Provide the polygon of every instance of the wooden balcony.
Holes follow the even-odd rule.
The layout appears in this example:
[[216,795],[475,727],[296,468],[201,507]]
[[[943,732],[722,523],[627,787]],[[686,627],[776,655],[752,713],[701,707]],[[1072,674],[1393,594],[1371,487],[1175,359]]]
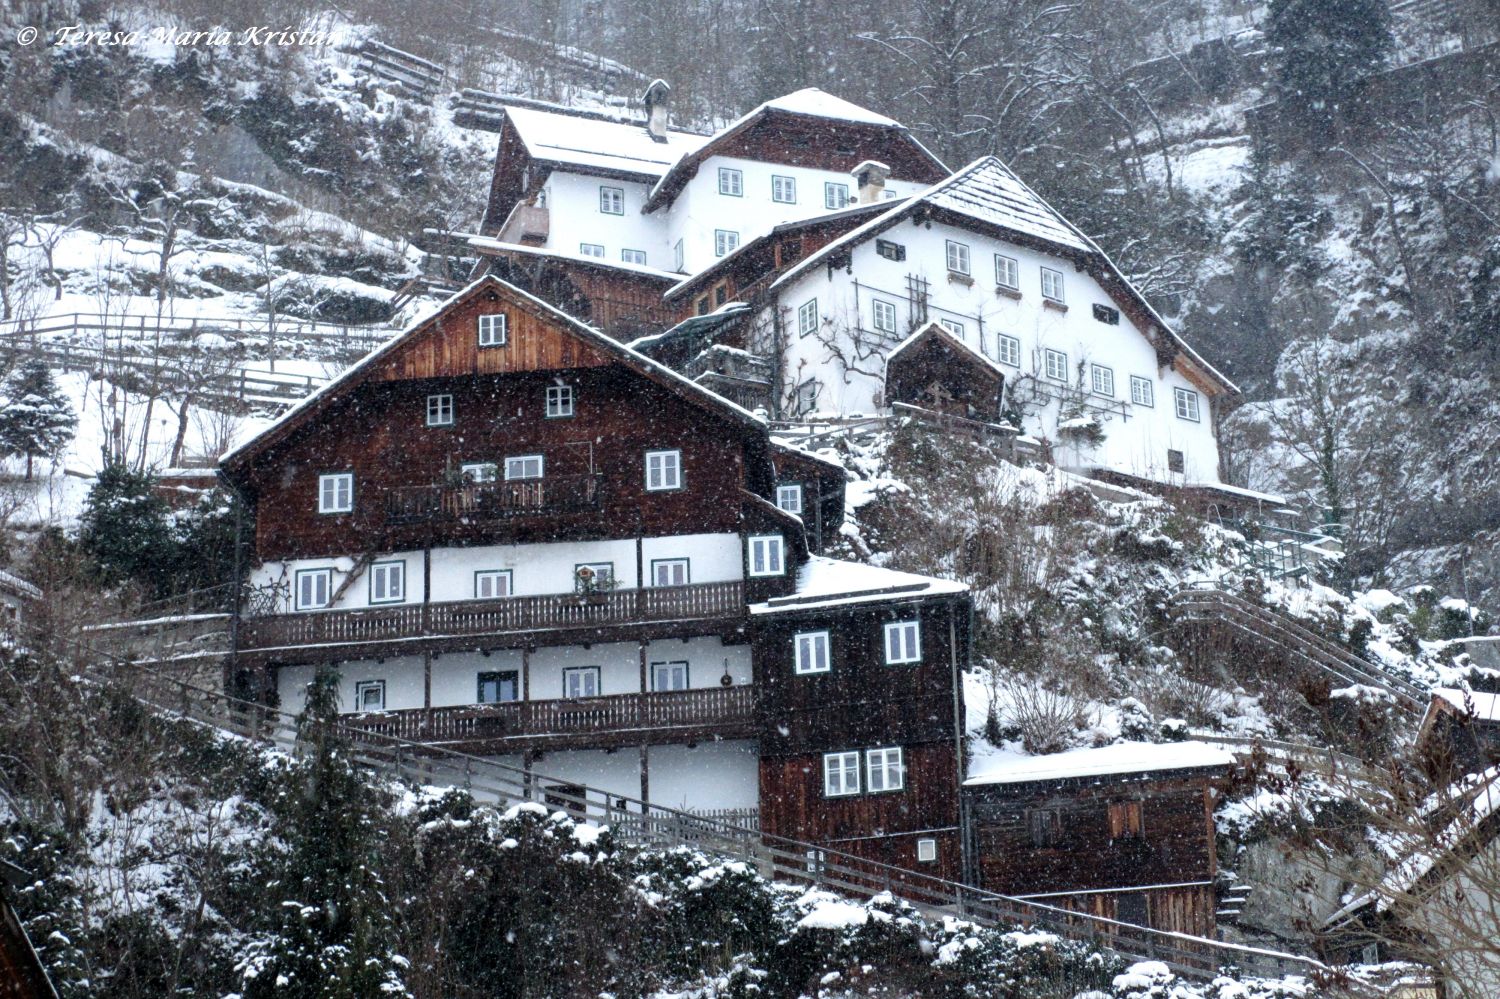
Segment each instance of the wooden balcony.
[[304,646],[373,645],[460,636],[491,636],[586,629],[600,631],[628,625],[735,618],[745,614],[745,595],[740,580],[682,586],[618,590],[587,595],[556,594],[343,610],[318,611],[243,618],[238,629],[240,650],[289,649]]
[[394,487],[386,491],[386,524],[397,525],[492,521],[519,516],[593,511],[599,508],[602,475],[597,474],[552,476],[540,479],[486,482],[455,486],[437,485]]
[[370,733],[428,743],[456,744],[494,749],[603,747],[640,744],[644,740],[681,742],[713,737],[750,737],[755,733],[755,688],[745,685],[680,691],[625,694],[574,700],[538,700],[404,710],[345,716],[343,723]]

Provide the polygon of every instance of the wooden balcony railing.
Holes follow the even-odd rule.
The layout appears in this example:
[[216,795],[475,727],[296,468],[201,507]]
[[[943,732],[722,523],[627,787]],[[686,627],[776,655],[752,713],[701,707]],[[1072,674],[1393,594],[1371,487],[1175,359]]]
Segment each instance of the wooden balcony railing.
[[682,586],[619,590],[586,595],[556,594],[345,610],[319,611],[244,618],[239,627],[239,647],[246,650],[328,644],[381,642],[426,637],[485,635],[542,630],[608,627],[640,623],[732,617],[745,613],[745,597],[740,580]]
[[755,719],[755,688],[745,685],[680,691],[625,694],[574,700],[538,700],[404,710],[348,716],[342,722],[363,732],[423,742],[464,742],[511,738],[589,736],[678,730],[707,733],[752,732]]
[[490,520],[522,515],[598,510],[602,475],[597,474],[552,476],[540,479],[487,482],[456,486],[438,485],[395,487],[386,490],[386,520],[388,524],[403,524]]

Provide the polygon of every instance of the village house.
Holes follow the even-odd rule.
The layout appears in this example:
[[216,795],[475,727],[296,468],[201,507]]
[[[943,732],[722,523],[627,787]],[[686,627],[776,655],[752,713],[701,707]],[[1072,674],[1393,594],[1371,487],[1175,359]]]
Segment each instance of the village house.
[[764,833],[827,844],[885,862],[955,877],[960,871],[957,790],[962,761],[960,672],[968,665],[970,597],[962,584],[826,559],[815,550],[842,520],[844,471],[837,464],[770,440],[766,421],[495,277],[485,276],[357,364],[222,461],[221,474],[254,513],[254,551],[247,590],[236,616],[230,685],[295,713],[318,666],[335,666],[350,724],[500,759],[536,775],[539,792],[579,785],[759,826]]

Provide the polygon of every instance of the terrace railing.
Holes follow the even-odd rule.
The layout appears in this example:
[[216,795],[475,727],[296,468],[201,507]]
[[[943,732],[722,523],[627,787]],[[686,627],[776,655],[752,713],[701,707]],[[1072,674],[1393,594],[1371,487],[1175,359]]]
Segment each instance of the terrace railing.
[[597,474],[551,476],[541,479],[486,482],[455,486],[431,485],[390,488],[386,493],[386,519],[389,524],[476,522],[522,515],[598,510],[603,475]]

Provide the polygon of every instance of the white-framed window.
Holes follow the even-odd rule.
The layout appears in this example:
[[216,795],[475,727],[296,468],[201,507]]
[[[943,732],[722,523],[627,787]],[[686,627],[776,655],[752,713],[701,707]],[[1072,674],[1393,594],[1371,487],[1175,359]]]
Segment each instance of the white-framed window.
[[460,464],[460,478],[467,484],[475,484],[493,482],[498,479],[498,465],[493,462],[476,462]]
[[507,315],[502,313],[480,315],[477,320],[478,338],[478,347],[497,347],[507,345]]
[[937,840],[932,838],[919,838],[916,843],[916,858],[919,863],[934,863],[937,859]]
[[895,335],[897,328],[897,313],[896,306],[892,303],[884,300],[874,299],[872,305],[874,330],[889,335]]
[[355,682],[354,698],[355,704],[353,709],[357,712],[384,712],[386,703],[385,690],[386,685],[384,680],[364,680]]
[[965,328],[963,323],[949,318],[940,318],[939,321],[940,326],[961,340],[965,337]]
[[1098,364],[1091,364],[1091,386],[1094,394],[1112,398],[1114,394],[1114,379],[1112,369]]
[[599,696],[601,667],[597,666],[563,668],[563,697],[567,699],[589,698]]
[[1069,378],[1067,355],[1063,352],[1050,349],[1045,349],[1044,354],[1044,369],[1046,377],[1056,381],[1067,382]]
[[1065,301],[1064,296],[1064,277],[1062,272],[1054,269],[1044,267],[1040,269],[1042,295],[1044,299],[1061,304]]
[[794,392],[794,408],[797,415],[808,414],[816,409],[820,386],[816,378],[810,378],[799,384]]
[[715,254],[719,257],[724,256],[736,249],[739,245],[740,238],[738,231],[715,229]]
[[866,790],[870,793],[886,792],[904,789],[904,773],[903,752],[901,747],[885,747],[866,750]]
[[369,600],[370,604],[397,603],[405,601],[405,571],[406,565],[404,561],[375,562],[370,566],[369,589]]
[[653,559],[651,563],[651,584],[658,587],[690,585],[690,560],[686,558],[671,558],[669,559]]
[[680,238],[674,245],[674,269],[678,271],[683,271],[685,264],[685,255],[684,240]]
[[860,793],[860,753],[856,751],[827,753],[823,754],[824,792],[826,797],[834,797],[856,795]]
[[946,258],[947,268],[950,272],[965,275],[970,274],[970,255],[968,245],[952,240],[946,240]]
[[681,450],[648,451],[645,455],[645,486],[648,491],[660,491],[680,489],[683,484],[682,475]]
[[642,250],[626,248],[621,250],[621,261],[630,264],[643,265],[647,265],[647,252]]
[[1019,266],[1016,258],[995,253],[994,259],[995,265],[995,279],[998,287],[1013,290],[1019,290]]
[[891,622],[884,625],[885,660],[888,665],[915,663],[921,660],[920,622],[916,619],[907,621]]
[[765,535],[749,537],[749,576],[771,576],[782,575],[784,571],[784,538],[780,535]]
[[474,574],[474,595],[476,599],[495,599],[513,595],[513,570],[477,570]]
[[794,177],[773,175],[772,180],[772,194],[773,202],[784,203],[796,203],[796,182]]
[[332,568],[298,570],[295,574],[295,599],[294,608],[299,611],[321,609],[330,605],[332,590]]
[[520,701],[521,690],[518,670],[485,671],[477,673],[476,703],[499,703]]
[[434,394],[427,396],[426,405],[426,425],[431,426],[448,426],[454,424],[454,405],[453,396],[449,394]]
[[846,207],[850,201],[848,184],[825,182],[824,186],[825,192],[825,209],[840,209]]
[[778,485],[776,493],[776,504],[781,510],[801,516],[803,510],[803,488],[800,483]]
[[574,415],[574,399],[572,386],[567,385],[555,385],[546,387],[545,402],[545,418],[559,418],[570,417]]
[[1131,397],[1133,404],[1146,407],[1154,407],[1154,387],[1152,381],[1146,377],[1132,375],[1130,380],[1131,390]]
[[344,513],[351,512],[353,508],[353,494],[354,478],[353,473],[331,473],[319,475],[318,513]]
[[1174,388],[1175,411],[1178,418],[1195,422],[1200,422],[1199,398],[1197,391],[1180,388]]
[[669,662],[652,662],[650,666],[652,689],[656,691],[681,691],[689,689],[689,667],[687,661],[671,661]]
[[505,480],[526,480],[543,478],[545,466],[544,455],[532,455],[513,456],[505,458]]
[[859,793],[859,750],[853,750],[848,753],[823,753],[823,797],[828,798],[841,798]]
[[795,661],[794,670],[796,674],[808,674],[823,673],[831,671],[830,635],[828,631],[797,633],[794,638]]
[[739,197],[743,196],[743,175],[741,169],[721,167],[718,170],[718,190],[721,195]]
[[798,308],[798,327],[799,337],[805,337],[817,331],[819,324],[819,316],[817,299],[813,298],[806,302]]
[[605,257],[605,248],[602,244],[586,243],[580,243],[580,254],[587,256],[601,259]]
[[1015,367],[1020,367],[1020,344],[1018,338],[1004,334],[997,334],[996,341],[997,359],[999,363]]
[[623,198],[623,188],[601,186],[599,190],[599,211],[605,214],[624,215]]

